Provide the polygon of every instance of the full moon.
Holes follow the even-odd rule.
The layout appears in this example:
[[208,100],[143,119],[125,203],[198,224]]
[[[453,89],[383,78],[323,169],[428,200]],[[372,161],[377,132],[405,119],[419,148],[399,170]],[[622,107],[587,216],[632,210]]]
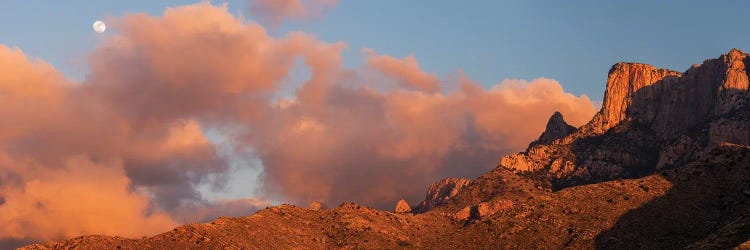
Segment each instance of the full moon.
[[93,24],[93,28],[95,32],[99,33],[103,33],[106,29],[106,26],[104,22],[100,21],[95,21]]

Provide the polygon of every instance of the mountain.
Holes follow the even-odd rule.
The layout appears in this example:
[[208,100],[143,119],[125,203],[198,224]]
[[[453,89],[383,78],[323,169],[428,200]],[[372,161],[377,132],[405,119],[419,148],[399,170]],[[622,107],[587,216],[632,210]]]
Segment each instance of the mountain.
[[658,169],[667,169],[679,166],[695,159],[721,142],[729,142],[744,145],[750,144],[750,111],[748,107],[748,73],[745,67],[750,61],[747,55],[736,49],[716,59],[706,60],[701,66],[694,65],[684,73],[663,69],[640,63],[616,63],[609,72],[607,86],[602,107],[590,122],[568,135],[545,144],[532,145],[524,152],[503,157],[500,165],[517,172],[539,177],[555,190],[567,187],[622,178],[636,178],[653,172]]
[[750,112],[748,104],[748,73],[745,67],[750,61],[747,54],[733,48],[729,53],[693,66],[683,73],[637,63],[617,63],[610,70],[602,108],[588,123],[578,128],[568,125],[559,113],[553,114],[543,134],[524,151],[502,157],[497,168],[473,180],[452,178],[439,181],[430,186],[424,201],[413,209],[404,202],[399,201],[396,214],[350,203],[329,210],[318,206],[313,209],[284,205],[264,209],[250,216],[234,218],[223,217],[208,223],[186,225],[156,236],[138,239],[102,236],[89,236],[28,246],[24,249],[90,249],[239,248],[262,249],[283,247],[313,249],[346,248],[402,248],[453,249],[457,248],[530,249],[566,248],[579,249],[685,248],[704,249],[750,248]]

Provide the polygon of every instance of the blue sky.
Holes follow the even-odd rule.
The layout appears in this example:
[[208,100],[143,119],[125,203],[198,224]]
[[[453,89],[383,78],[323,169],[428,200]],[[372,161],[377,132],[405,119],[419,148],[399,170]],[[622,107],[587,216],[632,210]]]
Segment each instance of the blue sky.
[[[279,36],[290,30],[301,30],[313,34],[326,41],[343,41],[350,45],[344,56],[348,65],[355,66],[361,61],[359,48],[370,47],[381,53],[401,57],[414,53],[424,70],[446,76],[461,70],[473,79],[487,86],[508,78],[531,79],[544,76],[558,80],[569,93],[589,95],[593,100],[601,100],[608,67],[619,61],[638,61],[682,71],[694,63],[717,56],[734,47],[746,50],[750,40],[750,34],[747,30],[749,3],[744,1],[478,1],[403,1],[389,0],[381,1],[341,0],[339,4],[320,18],[312,21],[291,21],[270,32]],[[73,79],[82,79],[86,72],[85,55],[96,45],[97,36],[90,27],[94,20],[118,16],[130,12],[144,12],[159,16],[165,7],[194,3],[180,0],[158,1],[33,1],[5,0],[0,11],[0,43],[21,48],[28,54],[47,61]],[[226,1],[232,13],[255,19],[245,11],[247,1]]]

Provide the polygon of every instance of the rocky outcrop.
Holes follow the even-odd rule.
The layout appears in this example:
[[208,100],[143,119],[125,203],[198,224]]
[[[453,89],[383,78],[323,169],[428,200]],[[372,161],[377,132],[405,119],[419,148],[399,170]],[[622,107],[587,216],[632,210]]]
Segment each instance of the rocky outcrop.
[[396,204],[394,211],[396,213],[409,213],[412,211],[410,205],[404,199],[400,199]]
[[445,178],[430,185],[426,194],[425,200],[421,202],[418,206],[414,208],[414,213],[422,213],[430,210],[433,208],[445,203],[453,197],[458,194],[461,189],[469,184],[472,180],[465,178]]
[[453,214],[452,218],[459,221],[464,220],[476,220],[487,217],[491,216],[501,211],[511,208],[514,204],[513,201],[508,200],[504,199],[494,200],[480,203],[476,205],[467,206],[457,212]]
[[637,63],[617,63],[610,69],[602,109],[585,125],[562,138],[543,141],[547,131],[524,152],[505,156],[500,160],[500,166],[519,172],[531,173],[543,181],[549,181],[553,187],[559,188],[626,177],[631,178],[646,175],[658,169],[670,168],[694,159],[722,142],[750,145],[750,110],[748,104],[748,73],[746,66],[750,61],[750,57],[736,48],[721,57],[704,61],[702,65],[694,65],[683,73],[654,67],[650,65]]
[[310,203],[310,208],[312,210],[318,211],[327,208],[322,203],[315,201]]
[[550,144],[554,141],[565,137],[576,131],[576,128],[566,123],[561,113],[555,112],[550,118],[546,126],[545,130],[539,138],[531,143],[527,148],[531,148],[536,145],[543,144]]

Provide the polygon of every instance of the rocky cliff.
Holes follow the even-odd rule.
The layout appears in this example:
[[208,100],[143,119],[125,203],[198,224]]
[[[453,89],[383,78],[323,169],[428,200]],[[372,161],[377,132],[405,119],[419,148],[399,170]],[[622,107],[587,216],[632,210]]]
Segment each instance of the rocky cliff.
[[563,138],[533,144],[524,152],[504,156],[500,162],[500,166],[546,181],[555,189],[582,184],[616,179],[642,176],[653,172],[657,169],[675,167],[692,160],[721,142],[728,142],[746,145],[750,144],[750,112],[748,108],[748,72],[745,66],[750,59],[747,55],[736,48],[718,58],[707,60],[702,64],[693,66],[683,73],[654,67],[646,64],[634,63],[616,63],[609,72],[605,95],[601,110],[589,122]]
[[[622,62],[614,65],[609,71],[605,94],[601,110],[596,114],[590,122],[581,128],[582,132],[593,134],[600,134],[615,126],[628,118],[628,110],[633,104],[635,97],[644,95],[643,91],[657,84],[661,84],[666,79],[673,79],[682,75],[678,72],[665,69],[659,69],[651,65],[638,63],[628,63]],[[645,95],[653,96],[653,92]]]

